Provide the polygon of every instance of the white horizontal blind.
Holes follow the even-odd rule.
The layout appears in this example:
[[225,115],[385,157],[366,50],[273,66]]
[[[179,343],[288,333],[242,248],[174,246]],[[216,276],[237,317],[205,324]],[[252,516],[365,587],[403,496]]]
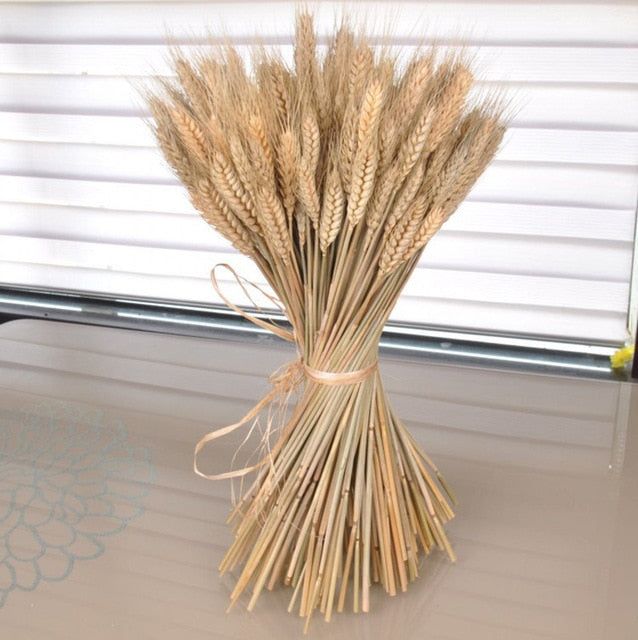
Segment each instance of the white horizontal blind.
[[[460,328],[621,342],[625,336],[638,179],[638,7],[634,2],[537,2],[349,2],[380,33],[386,30],[389,5],[397,46],[414,46],[426,35],[449,47],[462,43],[474,54],[480,77],[479,90],[504,87],[517,110],[502,150],[459,211],[429,245],[392,318],[398,320]],[[231,261],[244,276],[260,281],[257,270],[199,219],[161,157],[142,118],[146,113],[136,89],[152,73],[166,74],[166,33],[179,43],[202,43],[208,29],[219,29],[240,45],[256,40],[290,46],[294,9],[291,2],[117,2],[0,3],[0,282],[200,302],[217,302],[207,279],[212,264]],[[327,32],[341,3],[319,2],[319,25]]]

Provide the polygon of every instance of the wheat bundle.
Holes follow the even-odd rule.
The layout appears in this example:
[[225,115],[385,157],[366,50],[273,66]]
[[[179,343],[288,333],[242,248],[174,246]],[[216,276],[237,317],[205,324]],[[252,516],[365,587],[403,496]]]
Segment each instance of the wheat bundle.
[[274,51],[254,50],[250,73],[234,47],[217,47],[187,59],[178,52],[173,58],[177,81],[167,82],[148,96],[159,146],[205,220],[256,263],[284,308],[301,359],[276,380],[281,391],[302,383],[301,397],[263,464],[256,465],[254,481],[232,513],[236,536],[221,564],[221,572],[240,568],[231,603],[247,590],[252,592],[247,608],[252,609],[261,591],[281,583],[292,588],[290,607],[308,619],[318,607],[327,620],[348,603],[355,612],[369,610],[371,584],[379,582],[390,595],[405,590],[420,572],[420,556],[438,547],[455,559],[443,525],[452,517],[452,494],[432,460],[421,450],[389,405],[376,364],[381,330],[424,247],[458,206],[494,155],[505,131],[500,110],[492,99],[467,106],[474,75],[460,57],[420,52],[401,67],[387,50],[376,50],[368,39],[343,23],[331,40],[324,55],[319,54],[312,17],[303,12],[298,16],[292,69]]

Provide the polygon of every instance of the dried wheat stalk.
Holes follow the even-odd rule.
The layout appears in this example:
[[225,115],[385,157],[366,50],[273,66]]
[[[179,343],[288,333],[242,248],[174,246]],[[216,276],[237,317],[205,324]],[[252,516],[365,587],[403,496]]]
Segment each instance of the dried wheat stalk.
[[[318,53],[312,17],[304,12],[298,17],[293,68],[288,68],[274,52],[255,51],[250,74],[234,48],[210,49],[188,61],[177,52],[174,62],[177,80],[148,95],[158,144],[203,217],[244,254],[251,255],[278,296],[291,323],[306,372],[302,396],[250,488],[232,514],[236,536],[221,565],[222,572],[240,567],[232,604],[248,589],[250,610],[263,589],[282,583],[292,588],[291,608],[308,619],[318,607],[327,620],[349,602],[354,611],[368,611],[370,585],[379,582],[390,595],[404,590],[420,571],[419,555],[438,547],[455,559],[443,525],[454,515],[449,505],[450,491],[432,461],[421,451],[389,405],[375,364],[380,334],[406,280],[416,266],[420,252],[458,206],[495,153],[505,131],[500,109],[490,101],[467,108],[473,73],[461,59],[447,56],[436,66],[434,51],[418,54],[401,70],[386,52],[376,52],[366,38],[355,34],[346,23],[337,31],[323,59]],[[317,374],[367,371],[356,383],[325,384]]]

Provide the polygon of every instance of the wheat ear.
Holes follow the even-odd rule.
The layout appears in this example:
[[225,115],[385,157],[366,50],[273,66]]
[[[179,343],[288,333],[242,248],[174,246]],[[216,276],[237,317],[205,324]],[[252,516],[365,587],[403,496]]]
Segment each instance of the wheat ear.
[[302,162],[307,165],[309,171],[313,174],[316,172],[318,166],[320,150],[320,132],[318,122],[311,108],[308,111],[303,119],[301,141],[302,139]]
[[343,220],[345,204],[345,196],[337,167],[333,167],[328,176],[325,186],[321,216],[320,227],[320,248],[323,254],[326,252],[328,247],[334,242],[340,230]]
[[405,182],[400,192],[399,192],[388,216],[386,224],[386,229],[392,229],[403,216],[410,207],[423,183],[425,172],[425,162],[421,161],[415,166]]
[[399,173],[398,167],[392,166],[389,170],[385,171],[375,187],[366,218],[366,222],[371,231],[377,228],[382,221],[383,217],[399,183],[398,177]]
[[206,166],[207,162],[207,148],[205,136],[203,132],[193,117],[188,114],[184,108],[180,107],[174,107],[171,112],[172,117],[180,137],[186,148],[192,153],[193,157],[203,165]]
[[253,164],[238,135],[230,134],[228,144],[230,156],[238,177],[241,183],[249,194],[252,196],[258,177],[254,170]]
[[271,148],[262,118],[259,114],[253,113],[248,120],[248,126],[249,144],[251,152],[251,158],[254,165],[254,173],[259,177],[261,182],[267,181],[272,183],[274,176],[274,162]]
[[280,201],[273,192],[264,187],[258,189],[257,200],[259,207],[259,211],[264,220],[263,228],[266,236],[269,240],[275,250],[283,260],[284,264],[288,264],[290,257],[290,243],[287,228],[287,222],[285,213]]
[[462,65],[457,65],[450,73],[449,77],[441,90],[436,104],[433,124],[427,151],[432,152],[453,129],[462,111],[469,90],[473,81],[473,76],[470,70]]
[[260,233],[260,227],[249,192],[242,183],[233,166],[221,152],[213,152],[210,171],[212,180],[216,188],[232,210],[243,223],[254,233]]
[[297,195],[305,213],[311,221],[316,230],[319,224],[320,208],[319,196],[314,175],[306,163],[302,162],[298,173],[297,188]]
[[371,48],[364,43],[360,43],[355,50],[350,69],[348,84],[348,91],[350,96],[356,96],[364,87],[367,79],[370,75],[374,62],[374,56]]
[[391,108],[387,110],[382,125],[380,147],[380,163],[384,168],[392,159],[405,127],[402,123],[408,123],[412,121],[415,113],[423,100],[432,71],[433,56],[423,56],[411,62],[398,89]]
[[154,120],[154,124],[152,128],[164,156],[175,173],[182,182],[189,187],[195,186],[195,173],[189,160],[189,157],[176,132],[170,117],[170,113],[158,98],[152,97],[149,100],[149,106]]
[[276,158],[277,178],[283,206],[289,219],[291,219],[294,213],[296,199],[295,194],[295,185],[297,178],[297,165],[299,157],[296,141],[291,131],[288,127],[280,135]]
[[357,149],[357,119],[358,113],[356,103],[353,97],[347,104],[340,134],[339,159],[343,186],[346,193],[349,194],[352,174],[352,167]]
[[380,82],[374,81],[367,90],[362,103],[357,134],[357,149],[353,164],[347,213],[349,224],[354,227],[363,215],[373,190],[375,177],[378,161],[378,129],[382,104],[384,96],[384,90]]
[[[485,168],[494,155],[502,139],[505,129],[496,119],[490,117],[483,122],[475,136],[469,138],[472,142],[467,151],[459,151],[459,156],[464,156],[464,164],[458,163],[462,166],[452,166],[449,171],[449,175],[453,176],[447,190],[443,186],[442,191],[432,209],[427,215],[423,224],[415,236],[409,251],[403,256],[406,261],[424,247],[454,212]],[[457,165],[456,159],[450,157],[450,165]]]
[[414,255],[423,248],[442,226],[451,214],[441,207],[439,207],[430,211],[427,215],[424,222],[413,237],[411,245],[402,257],[402,261],[407,261]]
[[205,84],[189,61],[179,57],[175,62],[175,69],[178,75],[179,80],[185,91],[189,99],[195,114],[204,121],[210,112],[209,100]]
[[414,203],[405,216],[400,219],[395,227],[390,233],[387,239],[380,259],[379,268],[381,274],[385,275],[393,270],[405,259],[405,255],[413,245],[414,239],[423,219],[423,212],[418,203]]
[[410,173],[419,160],[426,146],[434,120],[434,111],[431,109],[426,109],[421,115],[403,143],[400,147],[397,160],[396,160],[399,171],[399,180],[403,181]]
[[209,180],[201,179],[198,183],[196,191],[192,194],[194,206],[202,212],[202,217],[210,224],[216,228],[242,253],[251,255],[255,252],[249,233],[241,222],[235,217]]
[[270,78],[270,84],[281,126],[285,126],[289,123],[292,113],[292,109],[289,84],[290,84],[290,78],[289,73],[285,70],[281,64],[275,63],[270,65],[268,69]]
[[316,180],[316,175],[320,149],[320,135],[317,121],[313,113],[309,111],[304,118],[302,124],[302,139],[301,160],[298,175],[298,197],[312,223],[314,228],[318,229],[320,212],[320,203]]

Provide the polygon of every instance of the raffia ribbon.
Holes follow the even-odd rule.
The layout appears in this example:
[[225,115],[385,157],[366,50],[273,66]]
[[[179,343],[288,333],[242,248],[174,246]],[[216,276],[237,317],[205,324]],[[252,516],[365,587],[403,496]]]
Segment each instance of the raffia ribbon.
[[[279,399],[282,410],[286,407],[291,394],[305,379],[328,386],[357,384],[363,381],[375,371],[378,365],[377,361],[362,369],[343,372],[323,371],[310,366],[300,357],[284,365],[268,377],[273,388],[239,421],[212,431],[203,436],[195,445],[193,469],[197,475],[210,480],[219,480],[243,477],[267,463],[277,451],[277,446],[254,465],[231,471],[215,474],[205,474],[198,467],[198,456],[208,443],[231,433],[243,426],[255,421],[261,412],[270,404]],[[248,285],[257,290],[281,309],[280,302],[257,285],[239,276],[230,265],[223,263],[215,266],[211,272],[211,281],[215,290],[227,306],[252,323],[288,341],[295,342],[294,333],[279,326],[248,313],[227,299],[220,289],[215,272],[220,268],[225,268],[231,273],[249,299],[254,303],[245,285]]]

